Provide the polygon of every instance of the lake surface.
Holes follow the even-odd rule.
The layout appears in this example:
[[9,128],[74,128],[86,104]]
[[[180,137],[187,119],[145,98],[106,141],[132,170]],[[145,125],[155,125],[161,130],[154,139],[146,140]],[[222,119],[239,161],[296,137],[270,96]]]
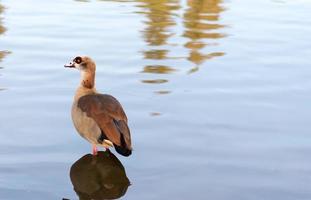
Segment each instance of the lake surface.
[[[310,65],[311,45],[311,2],[306,0],[259,0],[255,1],[183,0],[78,1],[62,0],[49,1],[31,0],[2,0],[0,10],[0,111],[0,199],[18,200],[23,199],[39,200],[70,199],[88,199],[84,195],[102,188],[95,198],[150,199],[204,199],[225,200],[229,199],[248,200],[306,200],[311,198],[311,122],[311,69]],[[74,70],[64,69],[63,65],[78,55],[89,55],[97,62],[97,90],[114,95],[119,99],[127,113],[132,134],[134,153],[128,158],[122,157],[113,150],[111,155],[105,154],[94,161],[90,156],[91,146],[77,134],[72,124],[70,113],[74,93],[79,81],[79,73]]]

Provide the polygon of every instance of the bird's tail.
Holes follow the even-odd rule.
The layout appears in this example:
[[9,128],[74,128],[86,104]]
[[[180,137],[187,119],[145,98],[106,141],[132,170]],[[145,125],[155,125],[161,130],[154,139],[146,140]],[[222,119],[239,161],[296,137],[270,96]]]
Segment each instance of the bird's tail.
[[132,150],[131,150],[126,147],[125,147],[114,145],[117,152],[122,155],[127,157],[131,155],[132,154]]
[[115,144],[114,145],[115,148],[118,153],[122,155],[127,157],[131,155],[132,154],[132,150],[130,146],[129,148],[125,141],[123,134],[121,134],[120,137],[120,141],[121,145],[120,146]]

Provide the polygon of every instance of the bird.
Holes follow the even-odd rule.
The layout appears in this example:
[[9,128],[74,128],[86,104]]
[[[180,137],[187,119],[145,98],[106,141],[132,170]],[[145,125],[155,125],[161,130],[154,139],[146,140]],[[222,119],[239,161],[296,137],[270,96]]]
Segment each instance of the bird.
[[108,94],[104,94],[98,93],[95,87],[95,80],[96,64],[89,56],[76,56],[69,64],[65,64],[64,67],[69,68],[74,68],[80,70],[81,81],[75,93],[71,111],[71,115],[74,126],[79,134],[85,139],[92,144],[92,151],[93,155],[97,155],[97,147],[100,146],[109,150],[110,147],[114,147],[117,152],[122,155],[127,157],[132,154],[131,136],[127,117],[123,108],[119,101],[114,97]]

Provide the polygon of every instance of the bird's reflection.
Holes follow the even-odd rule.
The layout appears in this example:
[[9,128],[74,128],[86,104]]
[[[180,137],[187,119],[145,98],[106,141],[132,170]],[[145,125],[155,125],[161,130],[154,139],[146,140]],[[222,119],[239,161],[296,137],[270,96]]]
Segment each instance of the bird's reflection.
[[106,199],[116,199],[122,197],[126,192],[130,182],[126,175],[125,169],[122,164],[115,155],[108,150],[104,152],[100,151],[96,157],[90,154],[85,155],[78,160],[71,166],[70,173],[70,178],[73,185],[75,191],[79,197],[80,200],[88,200],[95,199],[93,200]]

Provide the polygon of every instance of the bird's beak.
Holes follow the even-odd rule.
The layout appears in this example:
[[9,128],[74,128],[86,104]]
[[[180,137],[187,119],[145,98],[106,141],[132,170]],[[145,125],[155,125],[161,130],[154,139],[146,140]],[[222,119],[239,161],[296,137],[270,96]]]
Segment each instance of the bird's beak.
[[75,67],[73,62],[68,63],[70,64],[65,64],[64,67],[72,68],[76,68]]

